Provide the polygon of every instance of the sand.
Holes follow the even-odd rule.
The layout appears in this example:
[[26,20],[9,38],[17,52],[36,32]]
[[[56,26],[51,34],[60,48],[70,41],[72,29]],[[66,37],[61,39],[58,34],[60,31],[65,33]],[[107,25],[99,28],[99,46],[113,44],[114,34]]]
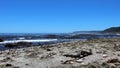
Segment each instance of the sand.
[[[42,46],[37,46],[22,48],[5,50],[0,52],[0,67],[9,68],[76,68],[88,68],[92,67],[93,68],[94,66],[102,68],[107,68],[114,66],[112,67],[120,68],[120,39],[94,39],[96,40],[79,41],[67,42],[55,44],[45,45],[41,47]],[[76,55],[82,51],[89,51],[91,48],[92,52],[92,55],[85,56],[84,58],[74,58],[63,56],[66,54]],[[5,65],[7,64],[12,64],[10,65]],[[114,60],[115,62],[111,61]]]

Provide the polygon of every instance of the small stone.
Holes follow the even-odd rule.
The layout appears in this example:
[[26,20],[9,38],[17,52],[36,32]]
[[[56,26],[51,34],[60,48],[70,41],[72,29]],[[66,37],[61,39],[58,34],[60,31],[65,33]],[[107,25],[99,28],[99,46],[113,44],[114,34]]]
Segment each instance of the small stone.
[[88,65],[88,63],[83,62],[80,64],[84,66]]
[[117,55],[120,56],[120,54]]
[[96,53],[102,53],[102,52],[97,50]]
[[70,60],[70,64],[73,64],[75,62],[71,61]]
[[109,56],[106,54],[101,55],[104,57],[102,58],[105,58]]
[[11,67],[13,65],[11,64],[6,64],[6,67]]
[[47,51],[52,51],[52,50],[48,48]]
[[67,61],[62,61],[62,64],[73,64],[75,62],[72,60],[65,60]]
[[76,62],[81,63],[84,61],[81,59],[78,60],[76,60]]
[[24,65],[30,65],[28,63]]

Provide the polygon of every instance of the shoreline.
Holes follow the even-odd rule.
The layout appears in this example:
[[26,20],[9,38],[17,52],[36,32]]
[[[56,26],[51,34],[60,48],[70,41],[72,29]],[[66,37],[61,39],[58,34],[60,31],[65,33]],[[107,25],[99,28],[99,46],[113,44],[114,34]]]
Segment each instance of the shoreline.
[[[107,68],[104,66],[113,66],[120,67],[120,48],[120,38],[110,38],[108,39],[96,39],[84,41],[79,41],[65,42],[61,43],[53,44],[44,45],[43,47],[39,46],[34,46],[30,47],[13,49],[5,50],[0,52],[0,66],[6,66],[6,64],[10,64],[15,67],[17,66],[19,68],[69,68],[75,67],[88,68],[88,67],[93,65],[94,66],[102,68]],[[84,55],[80,52],[84,52],[91,53],[91,54],[86,56],[82,58],[81,59],[78,55],[78,58],[73,57],[80,53],[82,55]],[[93,52],[89,52],[90,49]],[[113,60],[116,62],[111,62]],[[104,64],[105,62],[105,65],[101,65]],[[65,56],[66,55],[68,56]]]
[[33,40],[13,40],[0,42],[0,44],[12,43],[23,42],[48,42],[53,41],[57,41],[57,39],[37,39]]

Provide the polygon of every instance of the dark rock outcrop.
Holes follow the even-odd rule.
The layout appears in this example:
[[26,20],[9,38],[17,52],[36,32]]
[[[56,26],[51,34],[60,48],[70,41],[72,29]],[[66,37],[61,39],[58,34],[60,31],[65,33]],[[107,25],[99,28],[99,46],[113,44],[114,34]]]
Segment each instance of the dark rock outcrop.
[[3,42],[4,40],[0,38],[0,42]]
[[64,56],[74,58],[83,58],[87,56],[92,55],[92,50],[88,51],[90,52],[86,51],[81,51],[79,54],[75,55],[70,54],[72,55],[68,54],[62,55]]
[[20,42],[16,43],[11,43],[5,44],[5,47],[10,48],[23,47],[27,47],[31,46],[31,43],[27,42]]

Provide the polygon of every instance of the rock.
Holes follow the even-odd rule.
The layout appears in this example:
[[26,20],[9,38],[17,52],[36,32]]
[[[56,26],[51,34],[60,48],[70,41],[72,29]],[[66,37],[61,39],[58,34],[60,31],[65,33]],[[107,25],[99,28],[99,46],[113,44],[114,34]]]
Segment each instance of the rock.
[[19,66],[15,66],[12,68],[21,68]]
[[52,49],[48,48],[47,51],[52,51]]
[[18,42],[16,43],[9,43],[5,44],[5,47],[8,48],[16,48],[23,47],[27,47],[31,46],[31,43],[29,42]]
[[43,55],[39,58],[41,59],[45,59],[50,58],[55,55],[57,54],[55,52],[51,52],[46,55]]
[[96,51],[96,53],[103,53],[100,51]]
[[21,68],[19,66],[15,66],[11,64],[6,64],[6,67],[15,68]]
[[4,40],[0,38],[0,42],[3,42]]
[[109,68],[109,67],[108,63],[104,62],[102,63],[102,67]]
[[81,63],[84,61],[81,59],[78,60],[76,60],[76,62]]
[[73,64],[75,62],[72,60],[65,60],[67,61],[62,61],[62,64]]
[[75,62],[71,61],[70,60],[70,64],[73,64]]
[[91,55],[92,55],[92,50],[90,48],[89,51],[81,51],[81,56],[82,54],[84,58],[85,57]]
[[82,62],[81,65],[83,66],[87,66],[88,64],[89,63]]
[[117,55],[120,56],[120,54]]
[[81,58],[80,55],[80,54],[75,55],[65,54],[66,55],[62,55],[66,57],[77,58]]
[[86,68],[99,68],[94,65],[90,65]]
[[88,51],[84,51],[82,50],[81,52],[75,55],[70,54],[72,55],[68,54],[62,55],[64,56],[74,58],[83,58],[87,56],[92,55],[92,50]]
[[108,63],[113,63],[120,62],[120,60],[117,58],[110,58],[112,59],[108,59],[107,62]]
[[108,67],[112,68],[116,68],[118,67],[114,64],[109,64],[110,66]]
[[102,58],[105,58],[109,56],[106,54],[101,55],[104,57]]
[[5,62],[12,61],[14,60],[10,57],[6,57],[5,59],[1,60],[1,62]]
[[10,67],[14,65],[11,64],[6,64],[6,67]]
[[25,65],[29,65],[27,62]]
[[37,53],[31,52],[33,53],[29,53],[28,55],[25,55],[30,58],[37,58],[38,57]]
[[57,54],[55,52],[51,52],[47,54],[49,55],[47,56],[52,56]]

